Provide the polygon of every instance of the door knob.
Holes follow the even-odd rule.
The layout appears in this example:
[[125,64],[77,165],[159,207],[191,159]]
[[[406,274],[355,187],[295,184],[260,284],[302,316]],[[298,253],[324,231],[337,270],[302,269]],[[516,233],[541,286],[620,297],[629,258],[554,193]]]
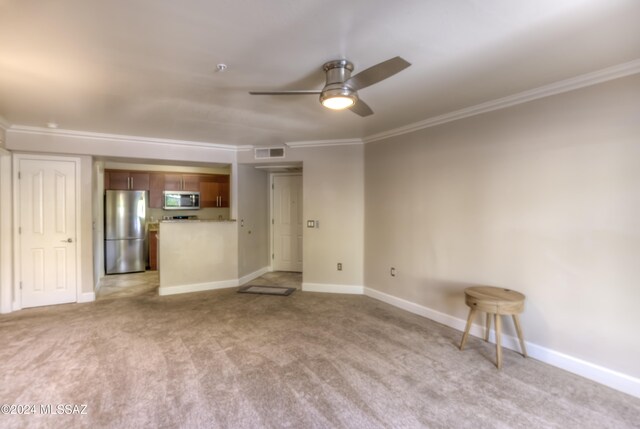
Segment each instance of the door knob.
[[61,240],[61,242],[73,243],[71,242],[73,242],[72,238],[69,238],[65,240]]

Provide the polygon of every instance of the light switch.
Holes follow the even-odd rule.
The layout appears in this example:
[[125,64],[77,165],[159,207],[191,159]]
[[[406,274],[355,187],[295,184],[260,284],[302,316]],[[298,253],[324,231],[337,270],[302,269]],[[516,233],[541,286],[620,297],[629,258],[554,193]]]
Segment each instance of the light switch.
[[307,227],[310,228],[315,228],[315,221],[313,220],[308,220],[307,223]]

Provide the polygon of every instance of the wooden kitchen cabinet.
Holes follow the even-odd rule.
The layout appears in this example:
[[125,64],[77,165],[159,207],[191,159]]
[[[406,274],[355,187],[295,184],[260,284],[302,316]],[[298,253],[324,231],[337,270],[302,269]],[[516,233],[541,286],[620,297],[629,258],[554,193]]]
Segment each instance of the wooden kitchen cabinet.
[[104,180],[105,184],[105,189],[112,190],[129,190],[129,173],[121,171],[105,171],[105,176]]
[[131,188],[133,190],[144,190],[148,191],[150,184],[150,174],[146,172],[130,172]]
[[200,203],[202,208],[211,207],[229,207],[229,175],[202,175],[200,178],[199,188],[200,194]]
[[105,170],[105,189],[122,190],[149,190],[149,208],[163,208],[164,202],[163,191],[189,191],[200,192],[200,202],[201,208],[228,208],[230,204],[230,194],[229,175],[219,174],[191,174],[156,172],[134,172],[122,170]]
[[220,207],[229,207],[230,203],[230,183],[228,175],[218,175],[220,179],[219,183],[220,187],[219,186],[220,200]]
[[163,190],[172,191],[182,191],[182,174],[164,173],[164,179]]
[[183,189],[181,190],[188,191],[193,191],[197,192],[200,190],[199,186],[201,175],[183,175]]
[[105,176],[104,178],[106,190],[149,190],[150,176],[148,172],[132,172],[120,170],[105,170]]
[[164,203],[163,198],[163,194],[165,183],[165,177],[164,173],[150,173],[149,198],[149,208],[163,208]]
[[149,231],[149,269],[152,271],[158,270],[159,263],[158,262],[158,231]]
[[199,191],[199,185],[200,175],[191,174],[165,173],[164,176],[164,190],[179,191]]

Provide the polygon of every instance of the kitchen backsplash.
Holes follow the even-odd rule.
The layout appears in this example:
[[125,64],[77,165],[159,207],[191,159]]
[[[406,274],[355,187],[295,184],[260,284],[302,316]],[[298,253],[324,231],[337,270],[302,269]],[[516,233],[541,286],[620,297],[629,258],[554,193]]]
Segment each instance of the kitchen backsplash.
[[204,208],[197,210],[166,210],[155,208],[149,208],[149,215],[147,219],[150,223],[152,217],[154,221],[162,220],[164,216],[196,216],[200,219],[205,220],[218,220],[222,215],[222,219],[226,220],[230,218],[230,208]]

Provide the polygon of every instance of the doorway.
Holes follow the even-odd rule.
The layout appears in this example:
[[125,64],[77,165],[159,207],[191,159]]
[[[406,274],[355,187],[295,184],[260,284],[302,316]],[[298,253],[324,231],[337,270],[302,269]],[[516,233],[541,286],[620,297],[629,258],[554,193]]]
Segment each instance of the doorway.
[[16,265],[15,294],[21,308],[76,302],[80,280],[79,271],[79,253],[78,249],[80,212],[79,202],[80,190],[80,160],[75,158],[29,155],[14,156],[15,222]]
[[271,224],[272,248],[272,271],[283,271],[302,272],[303,268],[302,247],[303,242],[302,233],[303,214],[302,209],[302,174],[286,174],[274,173],[271,177],[271,202],[272,220]]

